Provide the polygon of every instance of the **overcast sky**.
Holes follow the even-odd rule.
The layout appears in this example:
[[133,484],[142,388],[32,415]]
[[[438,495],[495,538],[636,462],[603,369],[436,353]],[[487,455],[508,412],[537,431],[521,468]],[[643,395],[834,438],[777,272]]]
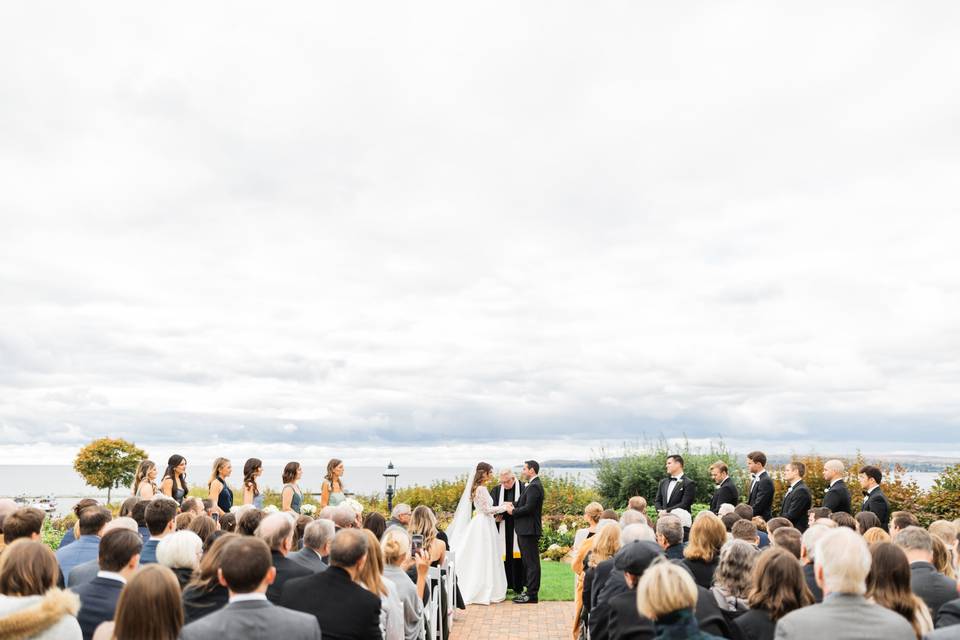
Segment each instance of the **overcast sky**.
[[590,446],[661,434],[775,449],[960,452],[960,182],[960,3],[871,2],[796,5],[781,13],[767,3],[484,3],[284,4],[71,4],[5,3],[0,10],[0,436],[8,463],[47,459],[106,433],[159,449],[257,442],[287,451],[339,452],[416,447],[472,459],[509,437],[523,450],[590,457]]

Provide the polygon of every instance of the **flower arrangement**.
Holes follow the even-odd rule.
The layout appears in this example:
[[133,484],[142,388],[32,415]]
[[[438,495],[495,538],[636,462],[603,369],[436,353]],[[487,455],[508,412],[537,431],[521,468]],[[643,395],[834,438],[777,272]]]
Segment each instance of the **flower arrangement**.
[[310,504],[302,504],[300,511],[302,515],[313,516],[316,512],[316,505]]
[[268,505],[264,507],[263,512],[269,514],[277,513],[280,511],[278,507],[274,505]]

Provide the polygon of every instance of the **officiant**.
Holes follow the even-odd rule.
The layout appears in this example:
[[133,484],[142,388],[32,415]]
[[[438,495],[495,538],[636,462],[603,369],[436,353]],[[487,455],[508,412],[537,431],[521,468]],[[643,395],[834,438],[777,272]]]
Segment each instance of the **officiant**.
[[[503,558],[508,588],[520,594],[524,589],[525,575],[519,547],[514,531],[514,519],[512,515],[506,514],[496,515],[497,525],[501,540],[501,549],[504,550]],[[524,484],[518,481],[513,471],[509,469],[505,469],[500,472],[500,483],[490,491],[494,506],[508,502],[516,504],[524,488]]]

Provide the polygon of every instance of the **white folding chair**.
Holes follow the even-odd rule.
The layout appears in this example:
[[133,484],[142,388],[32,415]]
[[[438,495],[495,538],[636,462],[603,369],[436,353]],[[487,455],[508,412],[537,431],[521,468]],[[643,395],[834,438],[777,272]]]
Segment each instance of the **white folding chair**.
[[452,623],[456,606],[456,595],[457,581],[455,559],[455,553],[451,550],[446,552],[446,565],[445,569],[446,575],[446,586],[448,605],[448,618],[447,622],[448,628],[452,628]]
[[[437,640],[442,637],[442,613],[441,590],[443,585],[441,571],[439,567],[430,567],[428,574],[428,579],[431,583],[430,598],[427,610],[428,616],[428,623],[427,627],[430,640]],[[435,579],[437,583],[437,588],[432,588],[432,583]]]

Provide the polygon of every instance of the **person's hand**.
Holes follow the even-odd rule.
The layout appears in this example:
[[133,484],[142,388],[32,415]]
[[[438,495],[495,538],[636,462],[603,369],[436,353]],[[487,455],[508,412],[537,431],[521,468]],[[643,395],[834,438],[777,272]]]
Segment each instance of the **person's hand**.
[[506,511],[508,514],[512,514],[514,510],[514,506],[513,503],[505,503]]
[[415,561],[418,575],[426,576],[428,574],[430,566],[430,556],[429,552],[422,548],[415,556]]
[[495,517],[495,521],[499,523],[503,521],[503,514],[497,514]]

